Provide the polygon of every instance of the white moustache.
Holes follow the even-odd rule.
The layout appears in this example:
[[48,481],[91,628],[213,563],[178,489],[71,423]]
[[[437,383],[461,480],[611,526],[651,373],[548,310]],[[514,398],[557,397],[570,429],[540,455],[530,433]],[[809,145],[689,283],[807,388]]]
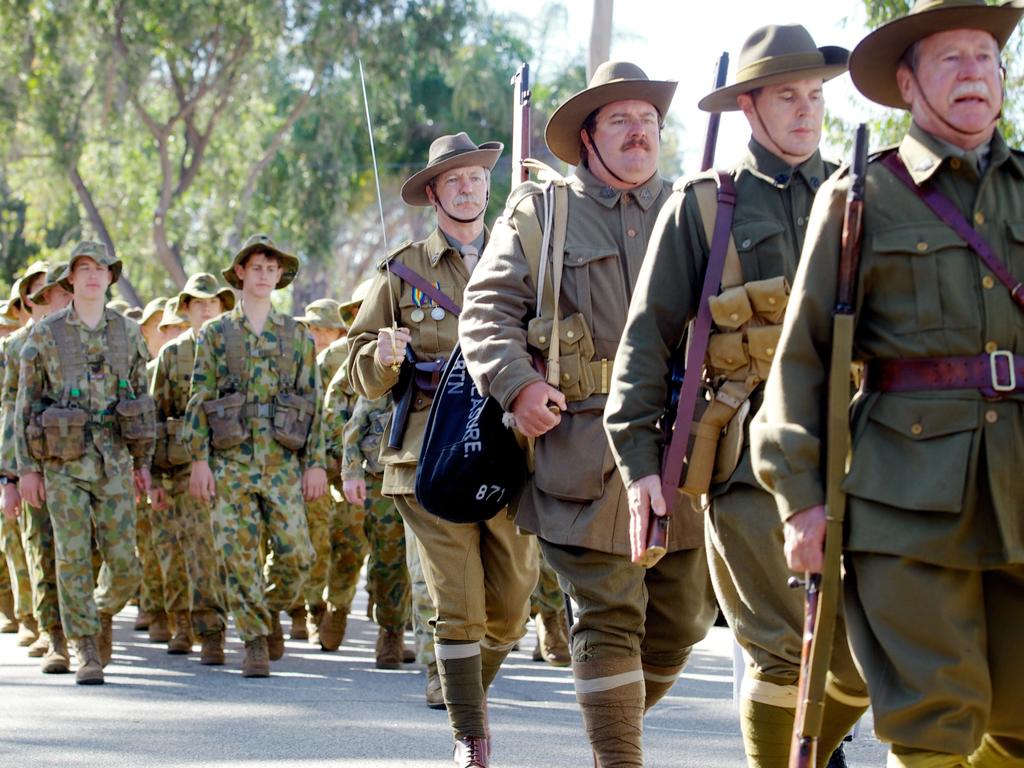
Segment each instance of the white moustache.
[[481,205],[481,200],[474,195],[457,195],[453,202],[453,205],[458,206],[471,203],[477,205]]
[[987,84],[982,81],[970,81],[958,85],[951,94],[951,99],[954,100],[965,97],[976,96],[980,97],[986,100],[990,99],[990,92]]

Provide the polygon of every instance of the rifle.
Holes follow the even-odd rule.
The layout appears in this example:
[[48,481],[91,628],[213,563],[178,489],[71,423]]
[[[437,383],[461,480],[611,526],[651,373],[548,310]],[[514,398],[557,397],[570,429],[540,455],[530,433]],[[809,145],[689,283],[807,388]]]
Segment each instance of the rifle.
[[815,764],[825,702],[826,679],[832,650],[839,590],[843,524],[847,499],[841,487],[845,474],[850,442],[849,430],[850,374],[852,355],[856,285],[861,249],[868,141],[867,125],[861,124],[857,130],[843,225],[829,377],[826,452],[826,531],[823,574],[806,574],[805,580],[790,578],[790,587],[806,586],[805,619],[797,704],[789,768],[812,768]]
[[[651,512],[646,550],[639,563],[649,568],[667,552],[668,532],[672,510],[679,489],[682,467],[676,470],[667,459],[671,455],[673,442],[679,440],[683,446],[688,444],[695,403],[685,403],[685,409],[691,412],[680,421],[678,413],[684,376],[687,365],[686,345],[681,345],[671,357],[669,365],[669,383],[667,404],[661,420],[665,448],[662,472],[662,493],[666,506],[666,515],[658,516]],[[721,113],[711,113],[708,118],[701,167],[702,172],[713,168],[721,117]],[[729,52],[723,52],[717,61],[714,72],[714,89],[724,87],[729,65]],[[699,376],[703,366],[703,360],[688,361],[695,376]]]
[[514,91],[513,111],[512,154],[512,169],[511,188],[515,189],[519,184],[528,180],[529,172],[523,162],[529,157],[531,148],[531,95],[529,80],[529,64],[523,61],[510,81]]
[[388,448],[395,450],[401,449],[416,388],[415,379],[415,368],[416,358],[410,347],[406,346],[405,357],[400,367],[398,380],[391,392],[393,400],[393,413],[390,425],[388,440]]

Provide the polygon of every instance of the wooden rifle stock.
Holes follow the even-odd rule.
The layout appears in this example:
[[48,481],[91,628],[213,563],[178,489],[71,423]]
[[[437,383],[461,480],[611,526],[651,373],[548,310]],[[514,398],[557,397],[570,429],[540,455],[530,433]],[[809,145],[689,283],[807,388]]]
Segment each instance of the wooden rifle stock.
[[861,248],[868,140],[867,126],[862,123],[857,129],[853,162],[850,173],[851,183],[846,202],[833,325],[832,353],[829,373],[826,451],[826,531],[823,573],[809,575],[806,580],[805,625],[799,682],[799,690],[789,768],[814,768],[825,703],[827,674],[832,652],[841,575],[842,540],[846,498],[841,486],[845,475],[850,442],[849,435],[850,371],[852,356],[856,287]]
[[523,61],[510,81],[514,90],[513,115],[513,126],[512,169],[511,188],[515,189],[519,184],[528,180],[529,172],[523,162],[530,156],[531,146],[531,95],[529,80],[529,64]]

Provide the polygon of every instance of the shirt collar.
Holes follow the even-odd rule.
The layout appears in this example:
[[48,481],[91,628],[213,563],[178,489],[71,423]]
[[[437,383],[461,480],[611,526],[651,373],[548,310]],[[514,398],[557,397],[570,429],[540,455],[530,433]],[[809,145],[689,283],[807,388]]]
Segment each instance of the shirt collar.
[[619,203],[622,196],[629,193],[643,210],[649,210],[654,204],[662,190],[664,185],[663,179],[656,173],[646,182],[639,187],[631,190],[620,190],[606,184],[595,176],[586,166],[581,165],[576,168],[574,179],[574,186],[606,208],[612,209]]
[[[461,259],[460,245],[455,238],[451,238],[437,226],[424,243],[431,266],[436,267],[442,257],[446,252],[450,251],[456,256]],[[489,239],[489,229],[485,226],[481,234],[482,240],[478,251],[482,253]]]
[[[243,303],[240,299],[229,313],[230,317],[255,336],[261,336],[255,330],[244,313]],[[267,328],[267,324],[279,326],[284,325],[284,315],[272,305],[268,315],[267,322],[264,326],[264,332]]]
[[[900,156],[914,181],[919,185],[931,178],[945,162],[953,158],[962,158],[965,154],[963,150],[929,133],[914,122],[899,147]],[[1024,177],[1020,163],[1013,155],[999,132],[995,130],[988,146],[988,159],[987,170],[997,168],[1008,162],[1008,167],[1020,177]]]
[[825,168],[820,152],[816,150],[813,155],[798,166],[794,167],[751,138],[748,147],[748,152],[741,165],[753,175],[765,182],[779,189],[786,189],[795,175],[801,176],[812,191],[816,192],[826,177]]

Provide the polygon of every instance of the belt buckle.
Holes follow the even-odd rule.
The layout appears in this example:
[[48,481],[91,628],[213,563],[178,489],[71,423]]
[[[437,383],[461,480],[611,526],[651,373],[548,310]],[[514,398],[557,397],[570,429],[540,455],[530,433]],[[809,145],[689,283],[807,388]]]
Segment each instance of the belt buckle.
[[[1013,392],[1017,389],[1016,372],[1014,365],[1014,356],[1012,352],[1008,350],[995,350],[989,354],[989,358],[991,382],[992,389],[997,392]],[[1004,384],[1000,382],[998,368],[998,360],[1003,359],[1007,360],[1008,374],[1008,383]]]

